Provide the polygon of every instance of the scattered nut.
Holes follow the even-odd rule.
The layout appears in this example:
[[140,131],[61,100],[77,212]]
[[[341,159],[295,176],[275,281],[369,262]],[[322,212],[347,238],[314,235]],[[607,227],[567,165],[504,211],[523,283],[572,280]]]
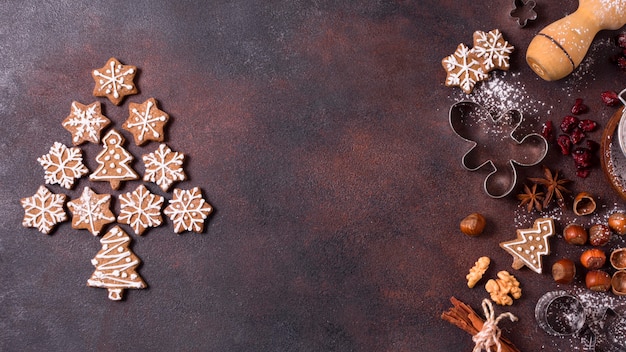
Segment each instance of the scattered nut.
[[592,270],[587,272],[585,280],[586,286],[588,289],[599,292],[604,292],[608,291],[611,286],[611,278],[608,273],[600,270]]
[[564,228],[563,232],[563,236],[566,242],[576,245],[583,245],[587,242],[588,236],[587,232],[583,226],[576,224],[569,224]]
[[490,293],[491,298],[496,304],[503,305],[512,305],[514,299],[520,299],[522,292],[518,280],[512,275],[506,271],[501,271],[497,274],[498,278],[497,280],[491,279],[486,283],[485,288],[488,293]]
[[467,284],[469,288],[473,288],[476,284],[482,277],[488,268],[490,263],[490,257],[483,256],[478,259],[470,270],[469,274],[465,277],[468,281]]
[[626,269],[626,248],[620,248],[613,251],[610,256],[610,262],[613,267],[618,270],[622,270]]
[[576,215],[581,216],[592,214],[596,208],[596,203],[593,197],[589,193],[585,192],[581,192],[575,197],[573,205],[573,210]]
[[595,270],[600,268],[605,265],[606,259],[606,254],[601,250],[597,248],[592,248],[594,249],[589,249],[583,252],[580,258],[581,264],[586,268],[590,270]]
[[622,296],[626,295],[626,271],[622,270],[615,272],[614,274],[611,281],[611,285],[612,291],[615,295]]
[[618,212],[610,215],[608,219],[608,226],[619,235],[625,235],[626,233],[626,214],[622,212]]
[[610,240],[611,236],[611,230],[608,225],[600,224],[596,224],[591,226],[589,230],[589,241],[591,245],[596,246],[603,246],[607,244]]
[[486,220],[484,216],[478,213],[472,213],[463,219],[460,223],[460,231],[469,236],[476,236],[480,235],[483,231],[486,225]]
[[565,258],[554,263],[552,267],[552,275],[555,282],[562,284],[568,284],[572,282],[574,278],[576,273],[576,269],[575,264],[572,260]]

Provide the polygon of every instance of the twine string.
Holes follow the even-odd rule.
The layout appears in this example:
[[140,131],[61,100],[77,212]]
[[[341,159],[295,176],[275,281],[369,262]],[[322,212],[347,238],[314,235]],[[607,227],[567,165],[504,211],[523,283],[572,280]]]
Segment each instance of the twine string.
[[483,312],[484,312],[486,320],[481,330],[472,338],[475,343],[475,346],[472,352],[480,352],[484,350],[488,352],[492,351],[492,347],[497,347],[496,352],[501,352],[502,346],[500,340],[501,330],[497,325],[502,319],[509,318],[512,322],[517,321],[517,317],[509,312],[503,313],[496,317],[495,316],[493,305],[489,299],[484,299],[482,303]]

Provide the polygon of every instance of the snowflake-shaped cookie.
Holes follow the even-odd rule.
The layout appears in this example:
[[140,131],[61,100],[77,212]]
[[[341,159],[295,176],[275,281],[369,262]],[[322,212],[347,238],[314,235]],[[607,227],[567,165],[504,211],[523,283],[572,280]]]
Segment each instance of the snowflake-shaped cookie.
[[55,194],[49,191],[46,187],[42,185],[33,196],[21,199],[21,204],[25,211],[25,215],[22,223],[24,227],[31,227],[36,228],[41,232],[45,234],[49,234],[55,226],[59,223],[67,220],[67,215],[63,207],[67,196],[63,194]]
[[82,153],[80,149],[75,147],[70,148],[56,141],[50,149],[48,154],[44,155],[37,159],[44,169],[45,175],[45,184],[58,184],[67,189],[71,189],[73,187],[75,180],[90,172],[82,162]]
[[72,134],[72,141],[74,145],[79,145],[85,142],[90,142],[98,144],[100,141],[100,134],[102,130],[110,124],[110,120],[101,113],[101,105],[99,101],[88,105],[84,105],[75,101],[72,103],[70,115],[62,122],[62,126]]
[[173,192],[173,199],[169,200],[169,204],[164,210],[164,214],[168,216],[173,222],[175,233],[180,233],[184,231],[193,231],[199,233],[203,231],[204,226],[204,222],[213,209],[211,205],[203,199],[201,191],[199,187],[195,187],[190,190],[184,190],[175,188]]
[[498,29],[495,29],[489,32],[479,31],[474,32],[473,37],[473,42],[474,46],[472,50],[478,59],[480,59],[483,68],[486,73],[494,69],[507,70],[510,68],[509,61],[510,55],[514,49],[504,38],[502,34]]
[[182,167],[184,159],[184,154],[177,152],[173,152],[166,144],[160,144],[157,150],[152,153],[143,155],[143,159],[145,166],[145,172],[143,180],[146,181],[156,183],[163,191],[167,191],[173,182],[185,180],[186,176]]
[[95,236],[98,236],[102,228],[107,224],[114,222],[116,219],[110,209],[111,195],[107,194],[100,195],[96,193],[88,187],[85,187],[80,198],[68,202],[68,207],[72,214],[72,227],[76,229],[86,229]]
[[162,224],[161,208],[165,199],[158,195],[151,193],[144,185],[140,185],[134,191],[119,195],[120,207],[120,213],[117,219],[119,223],[129,224],[137,235],[142,235],[145,230],[149,227],[156,227]]
[[458,86],[467,94],[471,93],[476,83],[489,77],[484,71],[479,60],[477,60],[475,54],[465,44],[461,43],[458,46],[454,54],[447,57],[442,60],[442,65],[447,73],[445,84],[447,86]]
[[135,75],[138,69],[134,66],[121,64],[116,58],[110,58],[102,68],[96,69],[92,72],[92,76],[95,82],[95,86],[93,92],[93,96],[106,97],[115,105],[119,105],[125,96],[130,95],[137,94],[138,91],[133,81]]
[[149,141],[153,141],[162,142],[164,139],[164,128],[170,116],[157,108],[157,102],[153,97],[141,104],[133,103],[129,103],[129,116],[122,127],[126,130],[132,133],[136,144],[140,146]]

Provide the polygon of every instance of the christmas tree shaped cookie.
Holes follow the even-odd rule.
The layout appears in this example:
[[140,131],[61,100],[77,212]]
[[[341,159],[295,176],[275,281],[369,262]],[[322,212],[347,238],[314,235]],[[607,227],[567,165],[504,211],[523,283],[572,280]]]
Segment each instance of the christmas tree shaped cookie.
[[533,227],[528,229],[517,229],[517,239],[509,241],[501,242],[500,247],[510,253],[514,258],[512,266],[515,269],[521,269],[524,265],[538,273],[542,274],[542,265],[541,256],[549,254],[550,250],[548,238],[555,234],[553,218],[540,218],[535,220]]
[[119,226],[116,226],[105,234],[100,241],[102,245],[101,249],[92,260],[95,270],[88,282],[88,286],[107,289],[109,299],[114,300],[122,300],[123,289],[143,289],[147,285],[135,270],[141,261],[129,248],[130,238]]
[[129,164],[133,161],[133,157],[122,145],[125,140],[117,131],[111,130],[103,139],[103,151],[97,155],[96,160],[100,166],[90,175],[90,180],[95,181],[108,181],[113,189],[118,189],[122,181],[135,180],[139,178],[136,173]]

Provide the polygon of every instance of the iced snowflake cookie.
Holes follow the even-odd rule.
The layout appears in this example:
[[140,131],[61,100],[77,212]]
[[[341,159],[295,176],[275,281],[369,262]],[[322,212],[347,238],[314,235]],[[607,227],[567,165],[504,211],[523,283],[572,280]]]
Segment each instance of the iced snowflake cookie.
[[139,146],[151,141],[164,142],[164,128],[169,118],[168,114],[157,108],[157,102],[153,97],[141,104],[133,103],[129,103],[129,116],[122,127],[133,135],[135,143]]
[[31,227],[36,228],[41,232],[48,235],[58,223],[63,222],[67,220],[67,215],[63,207],[67,196],[63,194],[55,194],[49,191],[46,187],[42,185],[33,196],[20,199],[25,212],[25,215],[22,223],[24,227]]
[[459,86],[466,94],[470,94],[477,82],[487,79],[488,75],[485,73],[480,61],[476,57],[472,50],[469,49],[466,45],[461,43],[458,46],[454,54],[448,56],[442,60],[442,67],[446,70],[447,74],[445,85],[450,87],[455,86]]
[[84,105],[75,101],[72,103],[70,115],[62,122],[62,126],[72,134],[72,141],[74,145],[79,145],[85,142],[100,143],[100,132],[110,124],[110,120],[101,113],[101,105],[99,101],[88,105]]
[[166,144],[160,144],[157,150],[151,153],[142,156],[145,166],[145,172],[143,180],[157,184],[163,191],[168,191],[172,183],[176,181],[182,181],[187,179],[182,167],[184,159],[184,154],[177,152],[173,152]]
[[113,222],[116,220],[114,215],[110,209],[111,195],[107,194],[97,194],[88,187],[85,187],[80,197],[68,202],[68,207],[72,214],[72,227],[75,229],[85,229],[92,233],[94,236],[98,236],[105,225]]
[[489,32],[479,31],[474,32],[473,37],[473,51],[475,55],[480,61],[484,71],[489,72],[495,69],[506,70],[510,68],[509,60],[510,56],[514,49],[504,38],[502,34],[498,29],[495,29]]
[[56,141],[50,149],[48,154],[44,155],[37,159],[44,169],[45,175],[45,184],[58,184],[67,189],[71,189],[73,187],[75,180],[90,172],[82,162],[82,153],[80,149],[75,147],[70,148]]
[[145,230],[149,227],[156,227],[162,224],[161,208],[165,199],[158,195],[151,193],[144,185],[140,185],[134,191],[119,195],[120,207],[120,213],[117,219],[119,223],[129,224],[137,235],[142,235]]
[[173,191],[173,199],[169,200],[169,204],[164,210],[164,214],[168,216],[173,223],[175,233],[180,233],[184,231],[192,231],[200,233],[204,230],[204,222],[213,209],[211,205],[203,199],[201,191],[199,187],[195,187],[190,190],[184,190],[176,188]]
[[99,166],[90,176],[90,180],[95,181],[108,181],[113,189],[118,189],[122,181],[135,180],[139,178],[135,171],[131,168],[130,164],[134,159],[132,155],[122,146],[125,140],[117,131],[111,129],[103,139],[103,149],[96,157]]
[[137,68],[134,66],[121,64],[116,58],[110,58],[102,68],[93,70],[92,75],[95,82],[95,86],[93,91],[93,95],[99,97],[107,97],[114,105],[119,105],[125,96],[139,93],[133,81]]
[[86,284],[91,287],[104,288],[108,289],[108,298],[112,300],[121,300],[122,298],[124,289],[142,289],[148,287],[136,270],[141,261],[129,248],[130,238],[119,226],[115,226],[102,237],[100,241],[102,245],[101,249],[91,261],[95,268],[95,270]]

